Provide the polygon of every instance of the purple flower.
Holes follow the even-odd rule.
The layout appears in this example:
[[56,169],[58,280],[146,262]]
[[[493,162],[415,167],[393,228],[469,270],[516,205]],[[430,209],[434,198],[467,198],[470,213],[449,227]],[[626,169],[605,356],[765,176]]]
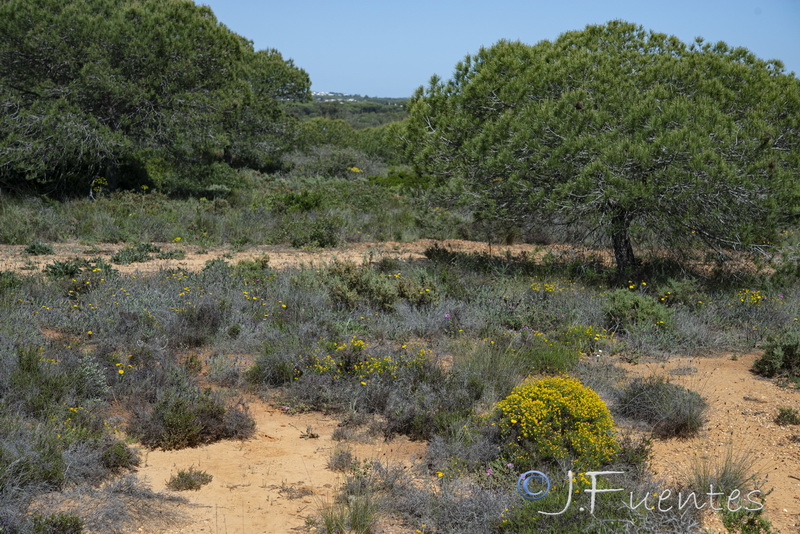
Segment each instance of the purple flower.
[[490,467],[486,472],[487,475],[491,475],[493,472],[493,471]]
[[450,314],[448,313],[446,313],[445,316],[445,318],[450,318]]

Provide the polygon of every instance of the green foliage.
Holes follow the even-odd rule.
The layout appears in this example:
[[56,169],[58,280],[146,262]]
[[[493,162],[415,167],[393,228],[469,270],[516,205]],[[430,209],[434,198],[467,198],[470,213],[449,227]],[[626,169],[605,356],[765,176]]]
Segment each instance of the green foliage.
[[274,275],[274,273],[269,264],[270,259],[268,255],[265,254],[251,260],[243,260],[237,263],[235,267],[235,271],[238,276],[245,280],[253,282],[262,280]]
[[698,393],[669,382],[662,376],[651,376],[646,378],[635,378],[619,394],[617,410],[620,415],[650,423],[656,435],[662,437],[689,437],[697,434],[704,421],[705,402]]
[[44,189],[66,195],[100,196],[109,190],[147,186],[173,193],[222,194],[239,183],[234,167],[274,168],[293,127],[279,106],[281,101],[308,99],[309,77],[274,50],[254,51],[251,43],[218,22],[209,8],[180,0],[151,0],[139,1],[85,0],[67,3],[50,0],[34,3],[16,0],[0,4],[0,109],[0,149],[6,163],[0,170],[0,184],[13,190]]
[[34,256],[41,255],[51,255],[55,253],[53,247],[45,243],[38,241],[33,241],[26,246],[24,250],[27,254]]
[[171,476],[166,483],[167,488],[174,491],[184,491],[189,490],[198,491],[204,485],[208,484],[213,480],[213,476],[202,470],[197,470],[192,466],[187,470],[179,470],[177,474]]
[[580,384],[577,380],[566,377],[551,377],[531,381],[513,390],[511,394],[498,404],[499,416],[498,423],[503,441],[503,451],[505,456],[519,466],[532,466],[539,462],[556,462],[563,459],[572,460],[580,467],[593,468],[607,464],[616,454],[617,446],[613,433],[613,420],[607,407],[596,393]]
[[777,424],[782,426],[789,425],[800,425],[800,414],[796,409],[784,407],[780,407],[777,415],[775,416],[774,421]]
[[33,530],[34,534],[82,534],[84,531],[84,524],[81,518],[76,514],[65,512],[61,512],[44,516],[40,514],[34,515]]
[[67,278],[74,277],[81,273],[86,263],[78,260],[57,260],[52,263],[45,266],[44,271],[46,275],[52,278]]
[[174,250],[157,252],[156,259],[163,260],[181,260],[185,259],[186,255],[186,251],[179,249]]
[[381,161],[366,154],[356,148],[348,147],[340,147],[332,145],[311,146],[307,151],[293,153],[284,158],[289,170],[286,176],[312,176],[330,178],[338,178],[350,180],[359,180],[366,176],[380,175],[386,168]]
[[668,307],[683,306],[690,308],[696,308],[700,303],[709,301],[707,293],[703,290],[699,281],[694,278],[674,279],[670,278],[664,284],[660,285],[658,291],[660,296],[658,300]]
[[160,398],[151,408],[138,412],[129,425],[129,431],[140,438],[141,442],[148,447],[169,450],[191,447],[224,439],[249,437],[255,429],[254,422],[245,409],[238,406],[227,408],[223,402],[209,390],[200,390],[192,385],[184,384],[175,386],[160,394]]
[[376,272],[371,268],[357,265],[351,262],[337,263],[330,266],[326,273],[329,277],[326,281],[330,288],[331,296],[336,304],[349,309],[354,309],[366,303],[384,311],[390,311],[394,309],[394,304],[399,298],[396,280],[392,275]]
[[432,177],[421,175],[408,168],[392,168],[384,175],[370,177],[370,181],[379,185],[386,187],[395,188],[401,191],[409,191],[428,188],[432,185]]
[[618,269],[623,273],[638,266],[633,244],[681,253],[698,249],[718,252],[733,249],[763,250],[777,241],[778,230],[796,214],[800,193],[793,179],[800,168],[800,151],[796,117],[800,115],[800,82],[776,61],[762,61],[743,48],[697,41],[689,46],[674,38],[619,20],[562,34],[559,38],[532,46],[504,40],[458,62],[452,79],[444,81],[434,75],[427,88],[419,88],[409,103],[408,154],[420,171],[445,180],[466,180],[479,200],[478,212],[513,225],[535,216],[556,221],[594,234],[613,249]]
[[777,534],[769,520],[764,514],[764,509],[752,510],[748,510],[744,508],[736,511],[730,511],[725,506],[721,512],[721,517],[723,524],[728,532],[732,534]]
[[24,443],[25,451],[0,449],[0,487],[7,488],[15,486],[20,487],[41,485],[50,489],[61,489],[67,480],[67,465],[63,455],[63,444],[54,432],[48,432],[42,429],[38,429],[24,437],[30,440]]
[[766,377],[783,376],[795,377],[800,376],[800,331],[794,329],[769,336],[765,345],[763,355],[754,362],[753,371]]
[[150,261],[152,258],[150,254],[162,252],[160,248],[148,243],[141,243],[132,247],[126,247],[113,255],[110,259],[111,262],[120,265],[127,265],[133,263]]
[[20,284],[20,280],[18,276],[15,272],[11,271],[0,271],[0,294],[8,290],[16,287]]
[[327,248],[335,247],[341,240],[341,235],[342,219],[336,216],[324,216],[308,220],[298,220],[289,231],[289,241],[291,245],[296,248],[307,247],[314,248],[318,247]]
[[101,461],[104,467],[110,471],[115,472],[139,466],[140,460],[138,452],[121,441],[115,441],[106,447],[101,454]]
[[406,99],[378,99],[353,95],[341,95],[340,99],[360,99],[364,101],[339,101],[325,100],[317,96],[313,102],[295,103],[288,106],[288,112],[303,121],[312,121],[319,118],[344,121],[355,130],[379,127],[386,124],[390,124],[404,119],[406,115],[405,106]]
[[277,353],[268,346],[265,346],[263,353],[257,359],[253,366],[247,371],[246,376],[247,380],[252,384],[259,386],[280,386],[291,382],[297,375],[296,367],[291,358],[286,355]]
[[652,325],[658,328],[669,328],[671,321],[671,311],[651,297],[626,289],[618,289],[608,294],[604,304],[606,327],[612,332],[623,331],[637,325]]

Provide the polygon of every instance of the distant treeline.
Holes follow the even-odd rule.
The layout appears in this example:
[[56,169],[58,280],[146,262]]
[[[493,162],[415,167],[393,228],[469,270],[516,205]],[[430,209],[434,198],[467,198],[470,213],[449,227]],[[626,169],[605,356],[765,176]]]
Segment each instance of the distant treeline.
[[402,120],[407,117],[406,104],[408,99],[376,99],[354,95],[344,95],[332,97],[319,97],[315,95],[313,102],[294,103],[287,107],[288,112],[302,120],[320,117],[335,120],[343,120],[356,129],[380,126],[388,123]]

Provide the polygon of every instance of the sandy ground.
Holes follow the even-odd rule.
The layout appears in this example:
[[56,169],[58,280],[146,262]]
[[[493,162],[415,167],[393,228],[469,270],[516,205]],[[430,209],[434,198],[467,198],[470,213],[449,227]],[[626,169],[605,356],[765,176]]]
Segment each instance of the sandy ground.
[[[187,533],[235,534],[309,531],[305,519],[315,514],[324,503],[330,502],[342,480],[342,475],[327,469],[327,463],[336,444],[330,437],[337,426],[337,418],[316,413],[291,415],[258,399],[250,399],[250,409],[257,423],[257,434],[252,440],[219,443],[181,451],[143,451],[144,464],[139,470],[156,491],[166,491],[165,482],[179,470],[194,466],[213,475],[213,482],[196,492],[177,492],[191,502],[184,510],[187,521],[171,528],[150,530],[143,526],[137,531],[156,534]],[[761,378],[748,371],[758,354],[745,354],[733,359],[729,356],[689,358],[674,357],[665,362],[622,364],[632,375],[664,374],[674,381],[700,393],[708,402],[708,419],[698,437],[684,440],[676,439],[654,441],[651,467],[656,476],[678,483],[686,479],[694,463],[705,457],[715,461],[732,449],[735,458],[747,453],[762,481],[758,488],[767,493],[766,514],[779,533],[800,533],[800,426],[777,426],[773,421],[778,407],[791,407],[800,410],[800,391],[781,387],[774,381]],[[425,444],[401,438],[386,442],[379,438],[369,443],[349,442],[356,457],[409,466],[425,459]],[[707,513],[704,523],[709,532],[726,532],[718,517]],[[309,425],[318,438],[305,438]]]
[[[122,273],[147,272],[178,268],[194,271],[202,269],[206,262],[212,259],[221,258],[233,264],[246,259],[262,258],[266,254],[269,258],[269,265],[278,269],[286,267],[320,265],[338,261],[376,261],[384,257],[408,260],[423,260],[425,249],[435,244],[446,245],[448,249],[465,252],[488,252],[518,255],[525,253],[531,258],[543,256],[547,252],[576,254],[570,248],[553,246],[547,247],[525,244],[490,246],[484,243],[458,240],[450,240],[444,243],[432,240],[420,240],[415,242],[349,243],[335,249],[299,249],[283,246],[258,246],[239,251],[225,247],[203,249],[197,246],[168,243],[155,244],[163,251],[183,250],[186,254],[185,260],[164,260],[154,259],[147,262],[113,266]],[[91,259],[102,258],[108,263],[112,255],[125,247],[119,244],[86,245],[70,243],[52,245],[55,253],[51,255],[31,256],[24,252],[25,245],[0,245],[0,271],[37,272],[54,261],[75,258]]]
[[[765,492],[772,491],[766,498],[765,513],[779,533],[800,533],[800,426],[778,426],[773,420],[780,406],[800,410],[800,390],[781,387],[773,380],[764,379],[749,371],[759,354],[736,355],[735,361],[730,355],[694,358],[672,357],[667,361],[624,366],[633,375],[648,376],[654,374],[668,376],[673,383],[680,384],[701,394],[708,401],[707,422],[697,437],[685,440],[675,439],[654,441],[651,466],[656,475],[679,483],[686,478],[692,466],[706,458],[713,463],[724,458],[731,450],[735,459],[745,455],[752,461],[754,470],[765,479],[758,487]],[[726,532],[718,518],[707,517],[706,526],[715,532]]]
[[[244,534],[269,533],[277,534],[306,531],[306,518],[315,515],[321,506],[332,501],[343,480],[342,475],[326,467],[336,443],[331,437],[339,420],[317,413],[290,415],[257,399],[250,399],[249,407],[257,425],[256,435],[250,440],[220,442],[198,448],[175,451],[143,451],[143,461],[138,474],[149,481],[153,490],[170,492],[166,487],[166,481],[179,470],[193,468],[205,471],[213,476],[211,483],[196,491],[175,492],[188,499],[189,505],[183,510],[188,520],[170,528],[152,529],[141,527],[136,531],[155,534],[182,533]],[[424,458],[426,444],[401,437],[388,442],[378,438],[368,443],[348,442],[355,457],[364,460],[378,460],[385,464],[410,466]],[[306,437],[309,425],[316,438]]]

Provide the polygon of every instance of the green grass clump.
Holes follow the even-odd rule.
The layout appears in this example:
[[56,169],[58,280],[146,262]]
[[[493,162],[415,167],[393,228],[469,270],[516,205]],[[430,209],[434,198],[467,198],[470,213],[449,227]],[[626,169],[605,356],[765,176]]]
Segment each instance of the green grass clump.
[[669,382],[662,375],[633,379],[619,394],[617,405],[618,413],[623,416],[650,423],[655,434],[661,437],[688,437],[696,434],[702,426],[706,404],[699,394],[683,387]]
[[753,371],[767,377],[783,376],[794,377],[800,376],[800,331],[791,330],[786,332],[768,337],[764,350],[764,354],[754,362]]
[[190,490],[197,491],[204,485],[208,484],[212,481],[213,476],[202,470],[196,470],[193,466],[186,470],[179,470],[177,474],[171,476],[166,483],[167,488],[174,491],[181,491]]
[[19,286],[21,282],[17,274],[12,271],[0,271],[0,293],[1,293],[7,290],[13,289]]
[[37,514],[34,516],[33,529],[34,534],[82,534],[84,531],[84,523],[78,515],[66,512],[54,513],[56,514],[46,515]]
[[51,278],[72,278],[81,273],[86,265],[86,261],[74,260],[57,260],[52,263],[45,266],[44,273]]
[[179,249],[174,250],[158,252],[155,259],[164,260],[181,260],[185,259],[186,255],[186,251]]
[[150,261],[152,259],[151,254],[158,253],[162,253],[160,248],[148,243],[142,243],[131,247],[126,247],[111,256],[110,261],[115,264],[122,265],[127,265],[133,263]]
[[553,463],[566,459],[573,459],[576,465],[592,468],[607,464],[616,454],[617,446],[613,433],[614,422],[609,410],[597,394],[575,379],[567,377],[549,377],[531,381],[514,389],[509,396],[498,403],[500,429],[505,457],[517,466],[531,466],[543,461]]
[[110,471],[114,472],[118,472],[124,469],[139,466],[140,462],[139,454],[136,450],[129,447],[123,442],[117,441],[112,443],[104,449],[101,455],[101,461],[104,467]]
[[37,240],[30,243],[25,247],[24,251],[28,254],[33,256],[42,255],[51,255],[55,253],[54,248],[50,245]]
[[775,416],[774,421],[777,424],[782,426],[791,425],[800,425],[800,413],[796,410],[792,408],[780,407],[777,415]]

